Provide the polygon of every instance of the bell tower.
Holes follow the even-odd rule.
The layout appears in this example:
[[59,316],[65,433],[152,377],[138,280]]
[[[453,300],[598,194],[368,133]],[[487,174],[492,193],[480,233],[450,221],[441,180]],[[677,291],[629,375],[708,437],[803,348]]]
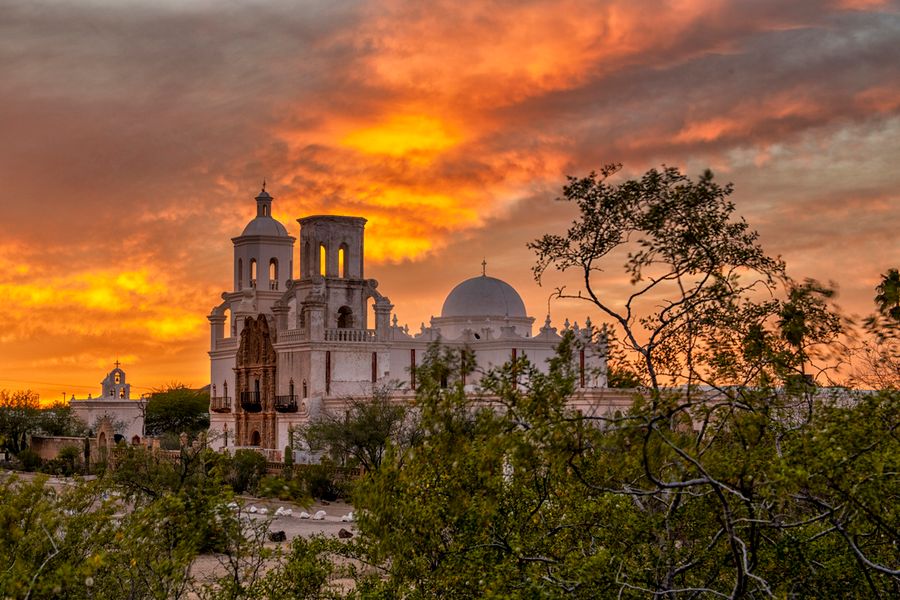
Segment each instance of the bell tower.
[[262,189],[256,197],[256,217],[248,223],[241,235],[232,239],[234,246],[234,292],[248,289],[257,289],[263,291],[282,291],[286,289],[286,283],[293,279],[293,244],[295,240],[281,223],[272,217],[272,206],[274,198],[266,191],[264,182]]

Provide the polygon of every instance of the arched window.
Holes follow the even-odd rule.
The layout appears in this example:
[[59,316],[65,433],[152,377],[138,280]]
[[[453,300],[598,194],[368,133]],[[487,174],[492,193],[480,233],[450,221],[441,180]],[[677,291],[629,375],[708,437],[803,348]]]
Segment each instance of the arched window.
[[278,289],[278,260],[274,257],[270,259],[269,268],[269,275],[270,289],[274,290]]
[[308,388],[307,381],[304,379],[302,382],[302,397],[307,399],[308,395]]
[[110,389],[109,394],[110,397],[114,397],[114,390],[112,389]]
[[116,372],[114,376],[114,383],[116,384],[120,384],[121,382],[121,377],[120,373]]
[[261,446],[261,437],[259,431],[255,430],[251,433],[250,446]]
[[238,261],[237,272],[238,270],[237,277],[237,290],[241,290],[243,283],[243,266],[242,259],[239,258]]
[[338,309],[337,328],[353,328],[353,317],[352,310],[347,306],[343,306]]
[[293,397],[295,394],[294,382],[291,378],[289,385],[289,396]]
[[125,398],[125,391],[124,387],[119,389],[119,398]]
[[340,276],[344,278],[348,277],[347,245],[343,244],[339,247],[338,256],[338,269]]
[[265,216],[269,216],[268,213],[268,207],[265,205],[263,205],[262,208],[262,216],[267,217]]
[[226,381],[224,382],[223,383],[223,396],[227,398],[228,396],[228,390],[227,381]]
[[250,273],[249,277],[250,281],[250,286],[256,288],[257,270],[257,264],[255,259],[250,259]]
[[319,275],[325,276],[327,272],[327,252],[325,244],[321,244],[319,250]]

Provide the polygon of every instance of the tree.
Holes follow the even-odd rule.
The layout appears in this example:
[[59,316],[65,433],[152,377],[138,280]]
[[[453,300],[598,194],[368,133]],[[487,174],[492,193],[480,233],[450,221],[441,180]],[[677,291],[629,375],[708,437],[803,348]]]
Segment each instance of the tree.
[[39,428],[40,407],[38,394],[29,390],[10,392],[6,390],[0,390],[0,443],[6,449],[16,454],[25,448],[28,435]]
[[881,314],[894,320],[900,322],[900,271],[895,268],[891,268],[886,274],[882,275],[882,279],[877,288],[877,293],[875,301]]
[[[383,595],[464,597],[837,596],[850,594],[889,595],[900,585],[894,550],[899,542],[896,513],[900,407],[896,393],[857,397],[845,390],[827,391],[815,385],[827,376],[828,353],[842,326],[831,306],[832,290],[815,282],[790,280],[781,261],[766,256],[746,222],[732,218],[731,187],[719,187],[708,172],[695,183],[676,170],[652,171],[639,180],[611,186],[604,181],[618,169],[611,166],[599,177],[570,181],[564,195],[579,204],[580,214],[566,236],[546,236],[536,242],[538,278],[550,267],[577,269],[586,289],[573,296],[593,303],[610,318],[634,359],[627,362],[644,384],[626,415],[579,414],[567,405],[575,389],[569,339],[545,375],[522,363],[504,366],[482,378],[483,396],[471,397],[458,385],[440,385],[460,358],[435,351],[417,373],[417,406],[421,414],[421,438],[403,452],[389,444],[380,468],[356,489],[361,544],[366,556],[386,574],[375,586]],[[595,275],[608,268],[621,256],[634,290],[620,302],[596,294]]]
[[378,469],[390,440],[401,442],[409,436],[414,426],[410,423],[411,414],[405,405],[391,401],[389,390],[377,389],[371,398],[348,398],[346,411],[342,416],[324,412],[300,430],[300,436],[312,451],[326,450],[333,456],[342,458],[349,457],[356,461],[368,472]]
[[51,406],[43,408],[40,412],[39,424],[39,428],[44,435],[53,436],[74,437],[84,435],[87,431],[86,425],[75,416],[69,404],[64,402],[54,402]]
[[157,436],[166,433],[178,435],[183,432],[194,434],[209,428],[209,392],[190,389],[182,384],[175,383],[170,385],[164,390],[156,391],[151,394],[145,410],[145,428],[147,435]]

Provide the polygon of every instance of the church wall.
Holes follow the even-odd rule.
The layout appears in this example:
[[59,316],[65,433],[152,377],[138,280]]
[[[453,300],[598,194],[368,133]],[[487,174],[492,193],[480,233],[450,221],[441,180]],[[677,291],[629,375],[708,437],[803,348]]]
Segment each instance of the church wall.
[[[332,378],[330,396],[346,396],[371,395],[373,389],[372,376],[372,351],[378,352],[371,346],[367,345],[362,350],[350,350],[332,351]],[[378,379],[383,382],[383,371],[389,370],[390,366],[382,363],[390,360],[390,354],[382,350],[378,355]]]
[[143,414],[142,401],[134,400],[118,401],[101,400],[75,400],[70,402],[73,415],[85,422],[88,427],[93,427],[100,418],[107,415],[114,421],[121,421],[125,423],[125,430],[115,432],[120,433],[130,442],[136,434],[142,441],[144,437],[143,426]]
[[218,396],[225,396],[225,388],[224,383],[227,382],[227,392],[233,403],[235,399],[235,395],[236,390],[234,369],[235,365],[235,353],[222,357],[216,357],[211,360],[211,375],[210,385],[216,385],[215,394],[210,390],[211,395]]

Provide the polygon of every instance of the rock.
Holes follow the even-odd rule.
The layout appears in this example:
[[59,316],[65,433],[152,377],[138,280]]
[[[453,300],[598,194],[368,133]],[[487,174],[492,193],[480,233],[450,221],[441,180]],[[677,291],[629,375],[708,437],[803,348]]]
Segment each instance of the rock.
[[320,510],[313,515],[312,519],[315,520],[324,520],[326,513],[324,510]]
[[302,519],[310,519],[310,514],[304,511],[303,511],[297,516]]
[[282,511],[282,515],[285,516],[291,516],[293,513],[292,509],[287,508]]
[[256,508],[255,505],[251,505],[248,509],[248,512],[252,514],[254,514],[258,512],[257,506]]
[[267,515],[269,511],[268,510],[267,508],[263,507],[262,507],[258,509],[258,514],[263,515]]
[[282,542],[286,541],[286,533],[282,529],[278,531],[270,531],[268,537],[271,542]]
[[348,539],[353,537],[353,533],[344,528],[341,528],[338,533],[338,537],[344,539]]
[[344,522],[353,522],[355,519],[353,512],[351,510],[351,512],[341,517],[341,521]]

